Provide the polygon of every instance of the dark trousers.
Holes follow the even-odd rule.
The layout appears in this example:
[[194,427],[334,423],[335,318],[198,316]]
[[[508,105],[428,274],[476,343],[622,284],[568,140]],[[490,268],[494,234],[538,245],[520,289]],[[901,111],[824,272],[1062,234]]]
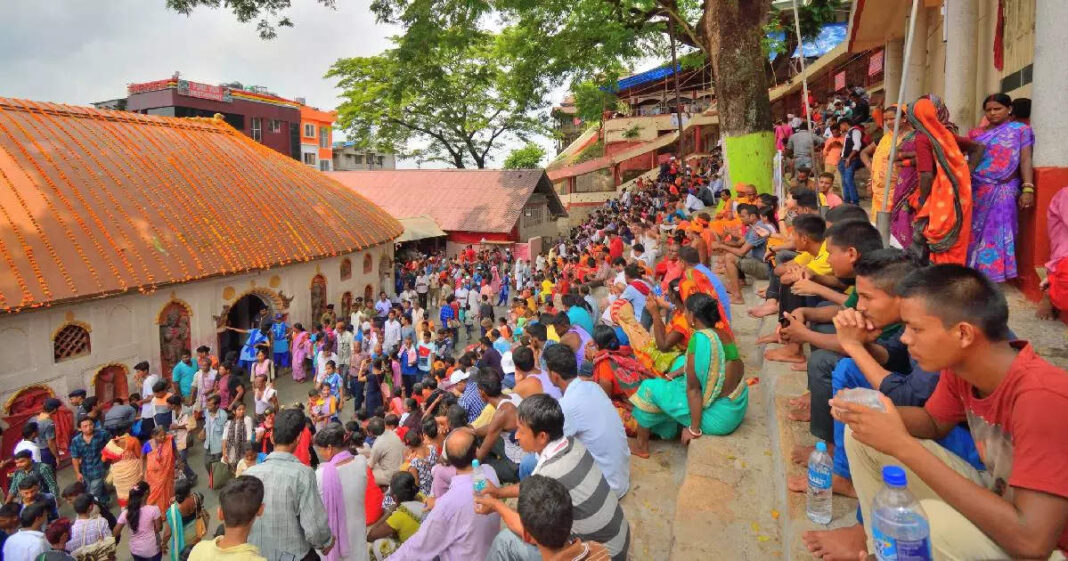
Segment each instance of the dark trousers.
[[413,387],[419,374],[402,374],[402,380],[403,386],[407,396],[411,397],[412,395]]
[[424,309],[426,309],[428,304],[428,293],[417,293],[419,298],[420,306]]
[[359,412],[364,400],[365,388],[365,383],[359,381],[354,374],[349,379],[348,387],[349,395],[353,402],[354,408],[354,412]]

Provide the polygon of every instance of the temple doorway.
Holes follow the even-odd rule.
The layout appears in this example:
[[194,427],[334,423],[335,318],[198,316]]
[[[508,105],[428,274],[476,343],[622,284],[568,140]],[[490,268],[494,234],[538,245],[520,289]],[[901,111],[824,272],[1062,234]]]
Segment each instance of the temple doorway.
[[259,294],[249,293],[238,299],[228,310],[224,328],[218,335],[220,360],[224,359],[229,351],[240,351],[247,338],[247,331],[254,328],[259,328],[261,321],[270,317],[270,306]]

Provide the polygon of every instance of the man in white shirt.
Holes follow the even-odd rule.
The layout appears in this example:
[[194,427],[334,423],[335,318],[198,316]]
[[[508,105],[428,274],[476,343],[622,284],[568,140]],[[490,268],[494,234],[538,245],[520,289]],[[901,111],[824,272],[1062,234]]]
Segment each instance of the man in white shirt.
[[154,395],[153,386],[162,379],[158,374],[149,374],[150,366],[147,361],[143,361],[135,365],[135,381],[140,381],[142,386],[141,393],[142,400],[141,402],[142,434],[146,435],[150,434],[155,425],[154,420],[155,410],[152,402]]
[[401,339],[401,327],[400,323],[396,318],[396,312],[392,310],[388,313],[387,321],[385,321],[383,331],[383,346],[386,352],[391,352],[395,347],[399,346]]
[[47,518],[49,506],[42,504],[33,504],[23,508],[19,516],[20,524],[19,531],[11,535],[4,543],[2,554],[3,559],[15,561],[33,561],[50,549],[49,545],[42,531],[41,531]]
[[41,458],[40,449],[34,441],[37,436],[37,425],[33,422],[27,422],[22,429],[22,440],[17,443],[13,451],[13,455],[22,450],[30,450],[34,462],[41,462]]
[[417,302],[424,307],[427,305],[427,297],[430,287],[429,277],[424,272],[423,274],[418,275],[415,282],[415,290],[417,297],[416,303]]
[[421,329],[421,325],[426,316],[424,306],[420,302],[416,302],[413,306],[411,313],[412,326],[417,332]]
[[705,204],[697,197],[695,195],[692,191],[688,191],[687,193],[685,205],[687,212],[692,214],[697,211],[705,209]]
[[349,367],[353,353],[353,349],[355,338],[351,325],[347,326],[344,322],[340,321],[336,323],[337,343],[337,359],[338,373],[344,377],[348,375]]

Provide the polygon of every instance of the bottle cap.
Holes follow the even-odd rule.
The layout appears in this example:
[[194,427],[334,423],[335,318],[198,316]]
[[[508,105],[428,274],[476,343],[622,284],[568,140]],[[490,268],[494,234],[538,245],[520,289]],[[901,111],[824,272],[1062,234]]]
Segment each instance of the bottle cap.
[[815,449],[820,452],[827,452],[827,448],[825,442],[821,440],[816,442]]
[[475,459],[474,461],[473,459],[471,464],[473,468],[477,468],[481,465],[480,464],[479,460]]
[[907,484],[907,478],[904,469],[895,465],[883,466],[882,473],[884,483],[891,486],[898,487],[905,487]]

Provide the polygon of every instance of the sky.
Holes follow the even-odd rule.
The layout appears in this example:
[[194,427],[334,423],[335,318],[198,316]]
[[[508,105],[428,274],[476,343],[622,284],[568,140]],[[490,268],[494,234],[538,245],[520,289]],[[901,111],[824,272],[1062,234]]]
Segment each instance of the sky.
[[[279,28],[277,38],[266,41],[259,38],[254,22],[241,23],[226,9],[197,8],[190,17],[167,9],[163,0],[4,0],[3,31],[0,35],[0,96],[82,105],[125,96],[127,84],[168,78],[177,70],[186,79],[213,84],[237,80],[245,85],[261,85],[286,98],[304,97],[309,105],[332,110],[339,102],[335,83],[322,77],[337,58],[374,55],[389,47],[388,37],[402,32],[399,27],[377,24],[368,8],[369,0],[338,0],[334,11],[313,0],[295,0],[287,13],[295,27]],[[415,167],[415,162],[401,161],[398,167]],[[504,147],[500,161],[513,146]]]

